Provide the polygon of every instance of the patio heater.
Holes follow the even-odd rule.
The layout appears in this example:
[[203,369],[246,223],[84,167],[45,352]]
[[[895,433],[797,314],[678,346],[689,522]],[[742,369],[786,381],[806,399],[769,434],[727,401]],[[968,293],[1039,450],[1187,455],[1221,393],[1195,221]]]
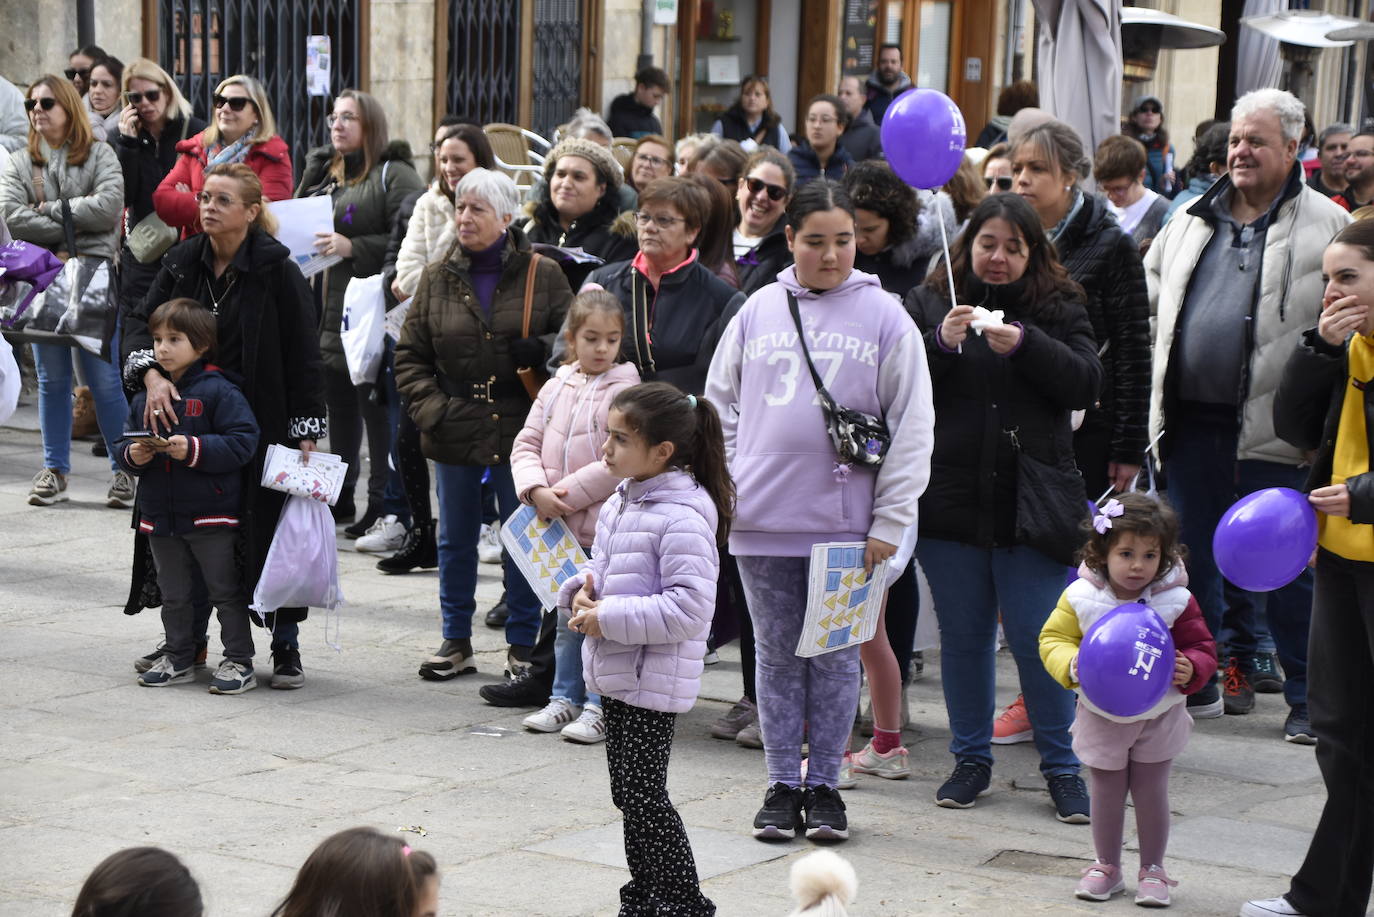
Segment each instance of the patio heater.
[[1330,33],[1363,25],[1360,20],[1311,10],[1285,10],[1270,15],[1242,18],[1241,23],[1279,41],[1281,57],[1284,63],[1286,88],[1310,109],[1312,105],[1312,83],[1317,56],[1323,49],[1351,46],[1352,40],[1332,40]]
[[1159,52],[1164,49],[1194,49],[1222,45],[1226,40],[1226,34],[1218,29],[1190,21],[1158,10],[1140,7],[1124,7],[1121,11],[1121,28],[1123,52],[1123,80],[1130,82],[1143,82],[1152,78],[1157,65]]

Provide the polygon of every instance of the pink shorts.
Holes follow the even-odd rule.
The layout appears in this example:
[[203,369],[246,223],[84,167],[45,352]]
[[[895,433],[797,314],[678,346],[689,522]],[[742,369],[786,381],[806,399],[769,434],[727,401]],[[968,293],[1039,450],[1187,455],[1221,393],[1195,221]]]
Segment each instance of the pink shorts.
[[1087,709],[1080,701],[1070,731],[1073,737],[1072,748],[1084,765],[1102,770],[1123,770],[1129,762],[1156,763],[1171,760],[1179,755],[1186,746],[1193,724],[1184,702],[1176,704],[1154,719],[1125,723],[1116,722]]

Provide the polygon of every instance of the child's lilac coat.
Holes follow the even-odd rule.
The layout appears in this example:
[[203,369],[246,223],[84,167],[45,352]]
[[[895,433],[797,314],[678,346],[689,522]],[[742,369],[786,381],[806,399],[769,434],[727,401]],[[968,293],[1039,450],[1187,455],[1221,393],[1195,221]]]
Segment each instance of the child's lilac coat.
[[584,570],[564,583],[558,598],[559,613],[567,614],[588,573],[593,576],[594,596],[599,600],[598,621],[604,637],[588,637],[583,644],[583,672],[588,690],[649,710],[677,713],[691,709],[699,691],[707,637],[714,611],[719,562],[716,540],[717,512],[708,493],[687,472],[672,470],[642,482],[627,478],[604,504],[597,523],[592,559]]

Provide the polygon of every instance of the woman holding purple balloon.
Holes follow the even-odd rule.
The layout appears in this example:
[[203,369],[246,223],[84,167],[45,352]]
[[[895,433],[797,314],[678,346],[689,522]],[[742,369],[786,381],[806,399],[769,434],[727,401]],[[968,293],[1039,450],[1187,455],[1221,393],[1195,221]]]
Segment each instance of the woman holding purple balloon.
[[[1126,797],[1129,792],[1135,808],[1140,860],[1135,904],[1168,907],[1173,884],[1162,866],[1169,832],[1168,779],[1172,761],[1185,748],[1193,724],[1183,699],[1209,682],[1217,667],[1215,642],[1187,585],[1177,518],[1172,509],[1154,497],[1129,492],[1109,501],[1094,515],[1092,533],[1082,550],[1079,577],[1065,589],[1039,636],[1040,655],[1049,674],[1064,687],[1080,691],[1072,732],[1074,751],[1089,769],[1092,782],[1091,817],[1096,863],[1085,871],[1074,893],[1079,899],[1104,901],[1125,890],[1121,859]],[[1128,626],[1109,631],[1115,617]]]

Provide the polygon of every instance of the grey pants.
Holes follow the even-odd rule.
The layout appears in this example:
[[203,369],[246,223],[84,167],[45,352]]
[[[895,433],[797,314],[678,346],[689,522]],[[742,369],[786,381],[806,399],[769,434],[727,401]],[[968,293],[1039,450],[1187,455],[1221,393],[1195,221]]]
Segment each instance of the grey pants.
[[192,601],[194,567],[199,566],[210,602],[218,611],[225,658],[251,667],[254,650],[246,591],[235,558],[236,533],[229,528],[170,536],[152,536],[149,540],[163,597],[162,616],[167,652],[177,670],[186,669],[194,663],[196,644],[195,614]]

